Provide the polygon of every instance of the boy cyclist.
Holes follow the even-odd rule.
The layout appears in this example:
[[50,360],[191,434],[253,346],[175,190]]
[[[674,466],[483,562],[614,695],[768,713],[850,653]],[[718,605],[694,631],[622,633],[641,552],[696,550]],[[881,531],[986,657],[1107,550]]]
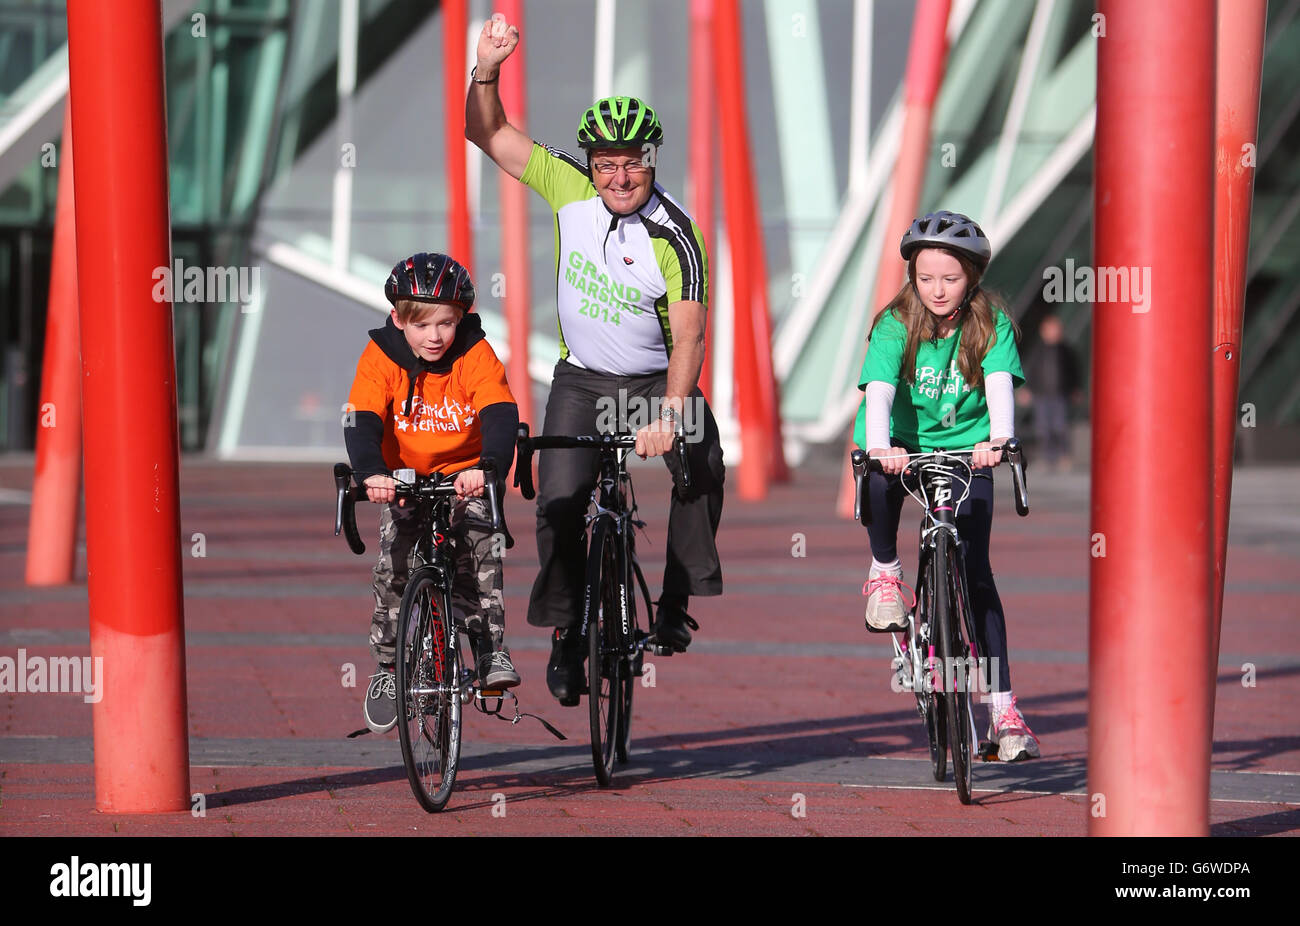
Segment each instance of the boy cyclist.
[[869,532],[873,561],[865,588],[867,628],[879,632],[905,629],[906,609],[901,595],[902,569],[897,552],[897,536],[904,491],[899,475],[909,461],[905,453],[974,448],[970,493],[955,511],[957,529],[963,544],[979,654],[993,667],[989,739],[996,741],[1002,762],[1039,757],[1039,743],[1017,708],[1011,689],[1005,619],[988,558],[994,494],[991,468],[1001,462],[1001,451],[990,449],[1013,437],[1014,387],[1024,382],[1016,342],[1017,332],[1011,320],[978,286],[992,253],[981,227],[964,215],[940,211],[916,219],[900,244],[901,255],[908,263],[908,281],[874,322],[858,387],[866,392],[855,430],[855,442],[880,462],[886,475],[871,473],[867,487],[872,518]]
[[346,448],[358,483],[366,486],[370,501],[381,504],[380,555],[374,569],[375,604],[369,639],[378,668],[368,687],[363,711],[368,728],[379,734],[396,725],[395,644],[399,608],[409,574],[411,552],[422,528],[412,509],[396,502],[392,470],[411,467],[419,474],[454,473],[458,500],[451,523],[456,562],[452,603],[468,630],[482,686],[497,689],[520,684],[505,644],[501,557],[484,491],[483,463],[494,462],[498,479],[504,481],[512,463],[519,414],[502,365],[484,336],[479,316],[473,313],[474,289],[467,270],[445,254],[419,253],[396,264],[384,288],[393,309],[383,328],[374,329],[359,361],[348,399],[356,419],[345,431]]

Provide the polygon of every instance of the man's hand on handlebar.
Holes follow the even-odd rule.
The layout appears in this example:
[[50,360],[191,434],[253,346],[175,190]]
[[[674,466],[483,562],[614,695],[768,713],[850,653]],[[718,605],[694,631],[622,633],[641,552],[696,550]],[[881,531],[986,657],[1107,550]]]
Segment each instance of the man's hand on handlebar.
[[673,447],[673,441],[677,433],[675,426],[671,422],[659,419],[638,430],[634,450],[637,455],[643,459],[660,456],[668,453]]
[[874,448],[868,451],[869,457],[879,460],[882,470],[887,474],[899,474],[905,469],[909,461],[909,456],[904,449],[897,447],[888,448]]

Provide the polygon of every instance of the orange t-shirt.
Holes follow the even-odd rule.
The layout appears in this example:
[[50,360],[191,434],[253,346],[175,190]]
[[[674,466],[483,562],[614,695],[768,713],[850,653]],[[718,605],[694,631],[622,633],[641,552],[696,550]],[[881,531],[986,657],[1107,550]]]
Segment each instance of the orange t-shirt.
[[[384,461],[391,471],[408,466],[421,474],[457,471],[478,464],[483,444],[478,411],[497,403],[515,403],[503,365],[485,339],[480,339],[451,362],[449,371],[439,372],[422,367],[412,354],[413,371],[408,373],[372,340],[362,353],[348,400],[357,413],[369,411],[379,416],[384,422],[382,449]],[[416,377],[412,393],[411,376]]]

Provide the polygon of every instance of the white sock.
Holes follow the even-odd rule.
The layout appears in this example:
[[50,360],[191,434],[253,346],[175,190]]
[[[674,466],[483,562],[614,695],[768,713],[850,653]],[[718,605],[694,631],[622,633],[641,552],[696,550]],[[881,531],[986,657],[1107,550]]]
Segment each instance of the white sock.
[[901,577],[902,573],[901,561],[897,558],[891,563],[882,563],[876,560],[873,555],[872,564],[869,573],[869,579],[877,578],[882,575],[891,575]]
[[1000,691],[994,691],[989,693],[991,698],[990,709],[994,716],[998,716],[1011,706],[1013,695],[1011,691],[1002,692]]

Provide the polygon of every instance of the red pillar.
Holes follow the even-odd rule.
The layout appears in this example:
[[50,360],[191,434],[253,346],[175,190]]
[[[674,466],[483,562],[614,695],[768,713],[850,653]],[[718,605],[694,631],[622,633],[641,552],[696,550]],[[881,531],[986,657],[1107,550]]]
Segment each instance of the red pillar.
[[754,276],[750,317],[754,328],[755,364],[759,383],[764,425],[771,437],[769,443],[767,476],[773,483],[789,483],[791,474],[784,458],[783,435],[780,408],[780,393],[772,359],[771,347],[772,331],[765,252],[760,215],[758,190],[753,171],[753,159],[746,157],[746,177],[748,188],[746,224],[749,230]]
[[27,585],[39,586],[63,584],[73,582],[82,460],[81,366],[80,362],[71,104],[65,110],[43,366],[26,570]]
[[917,214],[929,157],[931,121],[933,106],[943,75],[947,52],[946,31],[951,5],[950,0],[920,0],[913,25],[905,83],[904,116],[901,140],[892,183],[890,207],[885,244],[877,274],[875,297],[870,309],[874,315],[891,301],[903,284],[906,266],[899,256],[897,245]]
[[464,116],[464,101],[467,78],[466,60],[467,22],[467,0],[442,0],[444,108],[444,144],[447,160],[447,175],[449,242],[448,253],[468,268],[473,276],[473,243],[470,222],[466,173],[466,150]]
[[743,62],[741,58],[741,35],[737,0],[715,0],[715,80],[719,102],[725,207],[732,266],[735,391],[741,434],[741,460],[739,466],[739,494],[742,499],[759,500],[766,497],[772,438],[765,420],[753,317],[753,236],[746,220],[757,212],[751,207],[752,188],[748,180],[749,158],[745,111]]
[[[1210,470],[1210,365],[1215,26],[1215,0],[1148,0],[1142,3],[1101,0],[1105,36],[1098,39],[1094,262],[1099,269],[1124,268],[1122,279],[1143,285],[1142,300],[1129,293],[1094,294],[1093,386],[1088,779],[1089,833],[1095,835],[1207,835],[1211,738],[1210,641],[1212,613],[1211,502],[1205,474]],[[1179,61],[1176,77],[1167,67]]]
[[[528,372],[531,294],[530,275],[528,189],[501,172],[502,247],[505,295],[505,311],[509,334],[510,352],[507,374],[519,408],[520,420],[536,424],[533,408],[531,379]],[[499,91],[507,118],[520,131],[526,132],[527,116],[525,87],[526,75],[526,45],[522,37],[507,66],[501,69]],[[522,0],[500,0],[498,7],[508,21],[518,27],[521,37],[526,34],[524,26],[524,5]]]
[[[690,209],[704,237],[706,255],[716,260],[716,252],[711,247],[715,223],[714,200],[714,93],[712,64],[713,21],[714,17],[713,0],[690,0],[690,50],[689,174],[691,179],[691,194]],[[706,297],[709,313],[706,317],[706,352],[700,375],[700,387],[707,400],[711,393],[712,380],[710,335],[713,304],[713,279],[717,265],[711,262]]]
[[[898,244],[917,214],[929,156],[932,110],[945,69],[947,49],[946,31],[952,0],[920,0],[913,23],[905,82],[903,127],[891,188],[890,209],[884,244],[877,273],[875,296],[868,310],[874,318],[895,296],[905,280],[906,263],[899,257]],[[853,517],[854,480],[847,459],[854,447],[851,434],[845,451],[836,511],[843,518]]]
[[81,319],[86,475],[86,516],[91,655],[102,660],[100,699],[92,708],[97,810],[118,813],[184,810],[189,804],[178,488],[178,441],[171,299],[154,299],[158,269],[171,273],[160,0],[119,0],[111,4],[78,0],[68,5],[70,92],[77,151],[75,168],[78,277],[94,281],[93,308]]
[[1266,0],[1240,0],[1219,3],[1216,69],[1215,234],[1214,334],[1212,360],[1215,558],[1215,590],[1212,640],[1211,685],[1217,674],[1233,468],[1246,271],[1255,171],[1261,72],[1266,16]]

